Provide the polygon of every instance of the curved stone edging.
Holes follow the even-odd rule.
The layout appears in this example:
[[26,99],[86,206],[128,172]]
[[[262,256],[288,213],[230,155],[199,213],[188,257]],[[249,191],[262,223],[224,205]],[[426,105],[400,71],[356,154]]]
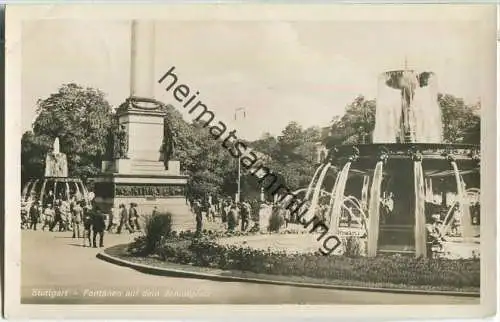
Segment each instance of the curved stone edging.
[[162,268],[141,264],[131,262],[109,255],[102,251],[95,256],[104,261],[117,265],[131,268],[141,272],[154,275],[174,277],[194,278],[225,282],[240,282],[288,286],[337,290],[358,291],[375,292],[394,293],[420,295],[435,295],[446,296],[469,297],[480,297],[480,293],[476,292],[433,291],[411,290],[388,288],[365,287],[353,286],[341,286],[322,284],[291,282],[252,278],[229,276],[222,276],[214,274],[198,272],[191,272],[182,270]]

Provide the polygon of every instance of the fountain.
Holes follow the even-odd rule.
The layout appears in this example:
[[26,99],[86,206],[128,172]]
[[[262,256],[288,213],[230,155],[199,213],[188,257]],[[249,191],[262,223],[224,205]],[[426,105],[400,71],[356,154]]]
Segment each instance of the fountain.
[[68,168],[66,155],[60,151],[59,138],[55,138],[53,146],[53,150],[47,153],[45,164],[44,178],[37,178],[29,180],[24,186],[22,192],[21,201],[24,206],[28,206],[34,201],[39,201],[42,206],[49,204],[53,204],[56,199],[67,199],[71,196],[75,196],[79,200],[83,199],[90,203],[89,194],[83,182],[78,178],[72,178],[68,177]]
[[[331,233],[342,235],[347,230],[339,219],[350,209],[345,206],[348,199],[356,201],[357,212],[366,217],[367,256],[375,256],[380,252],[394,252],[413,253],[417,256],[426,256],[426,226],[432,215],[439,214],[444,223],[443,232],[447,233],[454,220],[460,220],[460,233],[451,237],[463,242],[472,242],[479,233],[478,227],[474,227],[471,220],[472,195],[478,195],[480,166],[479,145],[445,144],[442,139],[442,124],[440,107],[437,100],[435,73],[404,69],[382,73],[379,79],[379,88],[372,144],[346,145],[332,147],[328,157],[316,172],[305,197],[312,203],[308,215],[312,215],[319,206],[318,196],[328,169],[339,169],[330,197],[327,213],[327,221]],[[451,193],[455,200],[449,204]]]

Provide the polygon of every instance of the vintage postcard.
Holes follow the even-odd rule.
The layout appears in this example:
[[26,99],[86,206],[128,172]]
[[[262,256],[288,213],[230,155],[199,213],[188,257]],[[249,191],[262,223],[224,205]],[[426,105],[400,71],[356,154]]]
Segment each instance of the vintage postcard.
[[496,8],[492,5],[266,5],[262,4],[118,5],[88,5],[6,6],[6,291],[5,312],[6,318],[212,318],[237,317],[302,318],[477,318],[495,315],[496,291]]

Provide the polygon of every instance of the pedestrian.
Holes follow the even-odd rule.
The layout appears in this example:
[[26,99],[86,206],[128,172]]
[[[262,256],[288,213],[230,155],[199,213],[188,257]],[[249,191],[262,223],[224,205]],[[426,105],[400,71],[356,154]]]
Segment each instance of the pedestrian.
[[238,213],[237,215],[237,208],[236,204],[232,204],[230,207],[230,209],[227,220],[228,227],[228,231],[234,231],[234,230],[236,226]]
[[116,208],[112,206],[109,211],[108,224],[108,226],[106,230],[108,232],[113,232],[113,227],[114,229],[117,225],[117,217],[115,213],[116,212]]
[[131,203],[130,205],[130,209],[129,214],[131,222],[132,223],[131,226],[134,230],[138,231],[142,230],[141,229],[139,222],[139,215],[137,209],[137,204],[135,203]]
[[37,225],[40,219],[40,210],[39,203],[37,200],[35,203],[34,201],[29,210],[30,228],[31,230],[32,228],[35,232],[37,229]]
[[210,220],[209,213],[209,209],[210,207],[208,202],[206,198],[203,198],[199,203],[201,210],[202,214],[206,217],[209,222]]
[[443,247],[443,243],[444,239],[439,228],[439,226],[442,222],[439,214],[435,214],[431,216],[431,223],[426,225],[426,240],[427,258],[434,258],[435,253],[442,251]]
[[93,233],[92,242],[93,248],[97,248],[97,244],[96,242],[98,234],[99,236],[99,247],[104,247],[104,242],[103,244],[104,236],[104,231],[106,226],[105,219],[106,221],[105,215],[99,207],[96,207],[96,208],[93,213],[92,220],[92,229]]
[[29,213],[28,215],[29,209],[27,203],[23,201],[21,204],[21,229],[25,229],[29,228]]
[[72,213],[71,212],[70,205],[68,200],[63,200],[60,207],[61,209],[61,213],[62,229],[63,231],[67,231],[70,229],[71,217]]
[[130,225],[129,220],[129,216],[128,211],[123,203],[119,205],[120,220],[120,224],[117,230],[117,234],[121,234],[121,229],[122,231],[123,226],[131,233],[133,233],[134,232]]
[[91,236],[92,216],[92,212],[90,208],[85,205],[85,202],[81,201],[83,202],[77,203],[79,202],[75,203],[80,206],[82,208],[83,220],[84,231],[83,236],[83,247],[86,247],[87,241],[88,243],[88,247],[91,247]]
[[230,209],[226,204],[226,202],[224,202],[222,203],[221,212],[221,220],[224,226],[226,225],[227,221],[227,219],[228,213]]
[[249,206],[246,202],[242,202],[240,206],[241,212],[241,231],[246,231],[246,230],[248,227],[249,222],[250,210]]
[[44,216],[43,221],[42,231],[44,231],[46,226],[47,227],[50,228],[54,218],[54,210],[52,206],[52,204],[48,204],[44,211],[43,216]]
[[196,235],[198,236],[200,235],[202,231],[203,221],[203,216],[202,207],[203,209],[201,202],[197,200],[194,205],[194,210],[196,222]]
[[57,199],[56,199],[55,203],[54,212],[54,219],[49,228],[49,232],[50,230],[52,232],[55,227],[55,226],[59,224],[59,231],[63,230],[62,229],[62,221],[61,208],[60,204],[61,200]]
[[80,234],[81,224],[83,220],[83,208],[78,203],[73,207],[72,214],[72,229],[73,233],[72,238],[81,238],[81,232]]

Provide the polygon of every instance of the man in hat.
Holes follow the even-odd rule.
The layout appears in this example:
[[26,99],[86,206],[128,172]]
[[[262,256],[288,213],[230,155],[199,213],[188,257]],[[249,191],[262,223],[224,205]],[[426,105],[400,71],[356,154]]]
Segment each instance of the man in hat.
[[193,204],[193,211],[195,215],[196,225],[196,235],[200,235],[202,231],[203,219],[202,204],[199,200],[195,200]]
[[36,231],[36,227],[40,218],[40,202],[38,201],[34,201],[36,202],[33,202],[29,210],[30,229],[32,229]]
[[246,202],[242,202],[241,204],[240,202],[241,216],[241,231],[246,231],[248,227],[249,223],[249,218],[251,214],[251,210],[250,205]]
[[85,248],[88,241],[88,247],[91,247],[91,238],[92,216],[92,210],[85,204],[85,200],[77,203],[82,208],[83,220],[84,231],[83,234],[83,245]]
[[71,219],[72,225],[72,229],[73,233],[72,238],[81,238],[80,227],[81,224],[84,218],[84,211],[80,204],[81,203],[77,203],[73,206],[72,213],[72,221]]
[[50,228],[54,218],[55,212],[54,214],[54,210],[52,204],[48,204],[46,209],[44,211],[44,218],[43,222],[42,231],[44,231],[46,226],[47,227]]
[[104,240],[104,232],[106,225],[106,218],[104,214],[99,207],[96,207],[93,214],[92,219],[92,227],[93,235],[92,242],[93,248],[97,248],[97,235],[99,235],[99,247],[104,247],[103,238]]
[[431,216],[431,223],[426,225],[426,236],[427,256],[432,259],[433,253],[436,248],[442,249],[442,242],[445,240],[442,236],[440,226],[439,226],[442,222],[439,214],[435,214]]
[[120,220],[120,224],[117,230],[117,234],[121,234],[121,230],[125,224],[125,228],[131,233],[133,233],[134,232],[129,223],[129,213],[124,204],[120,204],[119,206]]
[[137,231],[140,231],[141,229],[139,222],[139,215],[137,209],[137,204],[135,203],[131,203],[130,206],[129,214],[132,228]]
[[235,228],[237,223],[238,214],[237,205],[233,203],[234,204],[231,204],[227,219],[228,231],[234,231]]

